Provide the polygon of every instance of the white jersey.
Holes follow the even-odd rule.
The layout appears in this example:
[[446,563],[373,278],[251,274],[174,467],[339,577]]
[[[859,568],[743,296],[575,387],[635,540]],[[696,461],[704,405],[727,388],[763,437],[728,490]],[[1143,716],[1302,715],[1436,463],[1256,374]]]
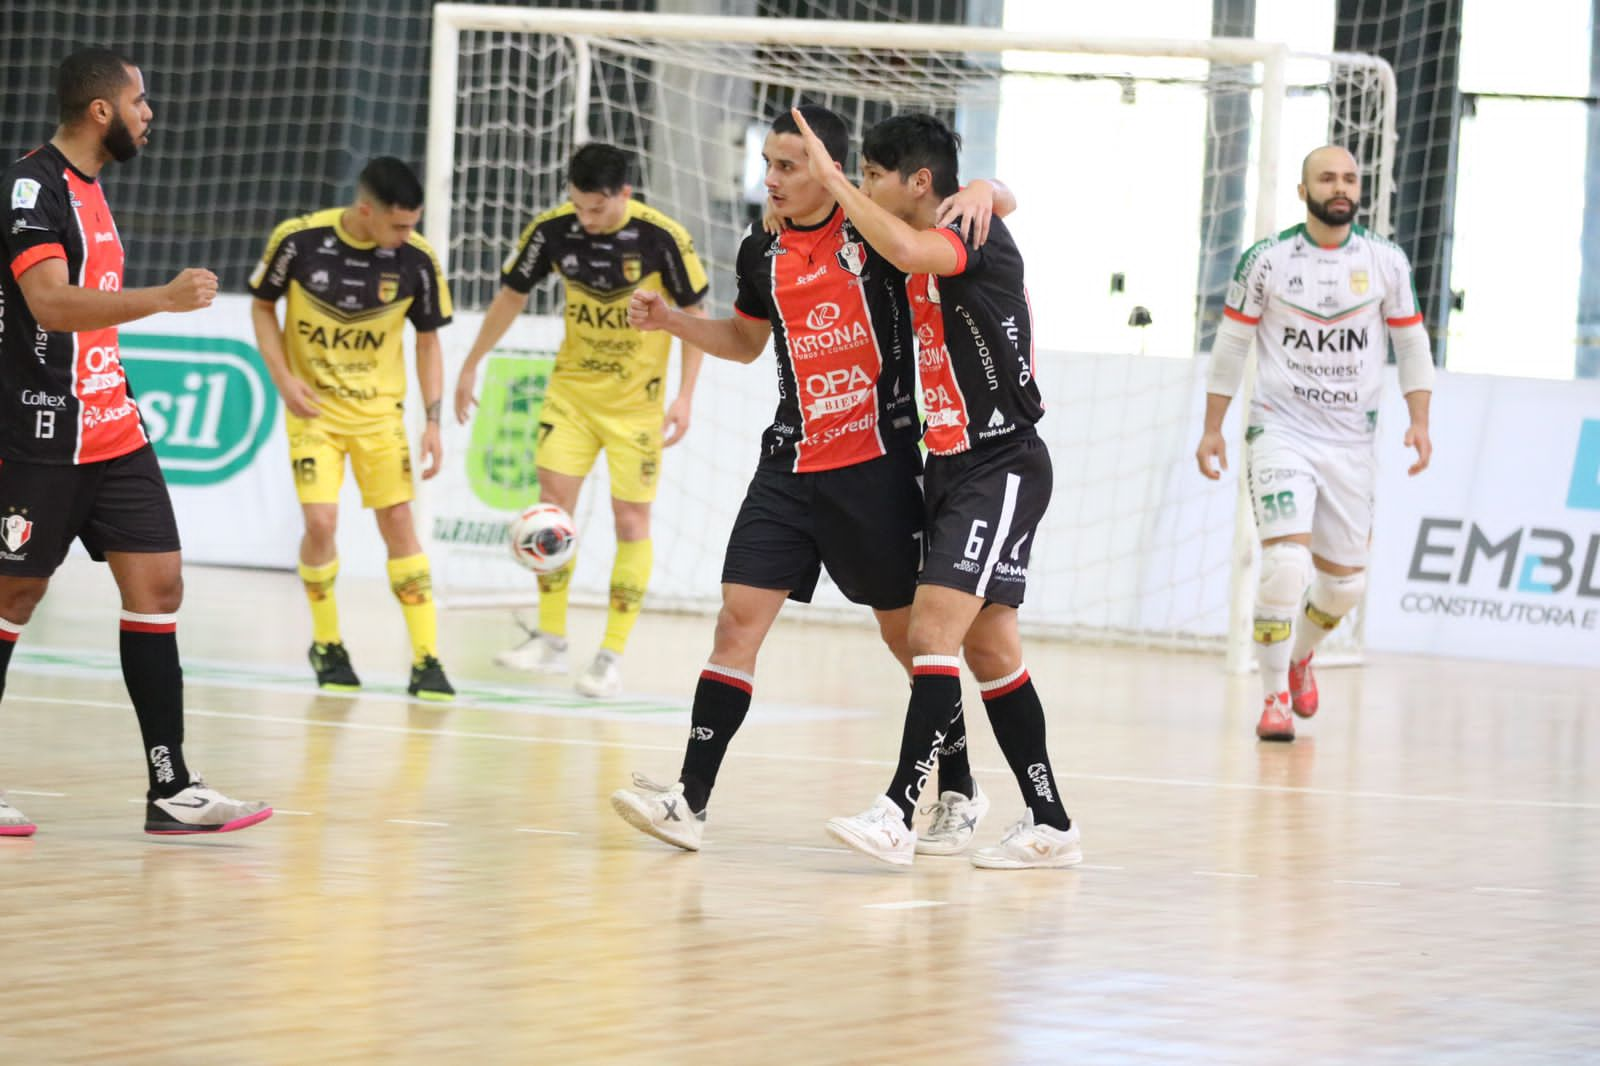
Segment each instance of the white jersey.
[[1399,247],[1355,224],[1343,245],[1322,248],[1300,224],[1254,245],[1242,257],[1226,296],[1224,314],[1256,329],[1258,368],[1250,418],[1251,428],[1276,428],[1304,437],[1337,443],[1366,442],[1374,437],[1384,368],[1389,349],[1387,328],[1421,323],[1409,262]]

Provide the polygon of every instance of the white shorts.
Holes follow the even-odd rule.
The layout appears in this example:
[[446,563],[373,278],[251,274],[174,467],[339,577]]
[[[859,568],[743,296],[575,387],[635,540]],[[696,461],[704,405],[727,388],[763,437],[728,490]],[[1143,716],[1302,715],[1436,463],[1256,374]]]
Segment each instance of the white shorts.
[[1258,530],[1261,540],[1310,533],[1312,553],[1339,566],[1367,567],[1373,518],[1377,464],[1376,451],[1370,441],[1346,445],[1310,441],[1266,427],[1247,444],[1247,477]]

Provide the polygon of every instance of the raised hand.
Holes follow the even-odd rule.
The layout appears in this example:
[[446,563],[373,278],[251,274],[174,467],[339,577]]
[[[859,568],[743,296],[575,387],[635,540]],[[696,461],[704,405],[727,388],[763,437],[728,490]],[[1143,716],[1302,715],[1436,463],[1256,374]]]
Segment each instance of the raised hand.
[[826,185],[830,180],[839,177],[841,172],[823,144],[815,134],[798,108],[792,108],[791,113],[796,122],[807,153],[809,171],[816,180]]

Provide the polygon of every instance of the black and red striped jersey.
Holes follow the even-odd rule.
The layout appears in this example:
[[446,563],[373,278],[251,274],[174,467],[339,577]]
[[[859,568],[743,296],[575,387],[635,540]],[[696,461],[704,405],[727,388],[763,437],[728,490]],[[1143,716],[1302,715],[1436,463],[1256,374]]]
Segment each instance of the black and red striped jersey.
[[926,422],[924,442],[932,454],[956,454],[989,443],[1030,434],[1044,411],[1035,376],[1031,310],[1025,288],[1023,259],[1006,226],[996,217],[981,249],[962,238],[958,223],[937,230],[956,248],[958,263],[950,276],[914,275],[906,280],[919,348],[917,361]]
[[108,291],[122,289],[124,250],[100,183],[76,170],[55,146],[46,144],[12,165],[0,180],[0,191],[8,200],[0,239],[5,268],[0,270],[0,458],[48,464],[76,464],[108,460],[134,451],[149,441],[121,365],[117,327],[77,332],[52,332],[41,329],[25,303],[18,279],[29,269],[48,259],[64,259],[71,285]]
[[869,247],[837,207],[827,220],[812,228],[792,227],[775,236],[752,228],[742,243],[737,258],[738,284],[734,310],[744,317],[771,322],[777,360],[779,401],[772,425],[763,433],[762,467],[802,473],[842,468],[880,457],[893,448],[914,445],[919,433],[904,274]]

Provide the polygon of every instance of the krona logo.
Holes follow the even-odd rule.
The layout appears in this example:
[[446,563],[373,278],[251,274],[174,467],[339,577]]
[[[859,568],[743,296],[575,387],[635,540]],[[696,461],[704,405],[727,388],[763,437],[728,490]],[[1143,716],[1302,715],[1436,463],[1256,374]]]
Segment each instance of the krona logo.
[[230,338],[130,334],[121,335],[122,360],[166,478],[173,484],[211,484],[224,481],[249,465],[271,431],[279,398],[254,347]]
[[830,302],[824,302],[819,304],[808,313],[806,320],[807,327],[814,331],[821,331],[830,327],[840,318],[841,310],[837,304]]

